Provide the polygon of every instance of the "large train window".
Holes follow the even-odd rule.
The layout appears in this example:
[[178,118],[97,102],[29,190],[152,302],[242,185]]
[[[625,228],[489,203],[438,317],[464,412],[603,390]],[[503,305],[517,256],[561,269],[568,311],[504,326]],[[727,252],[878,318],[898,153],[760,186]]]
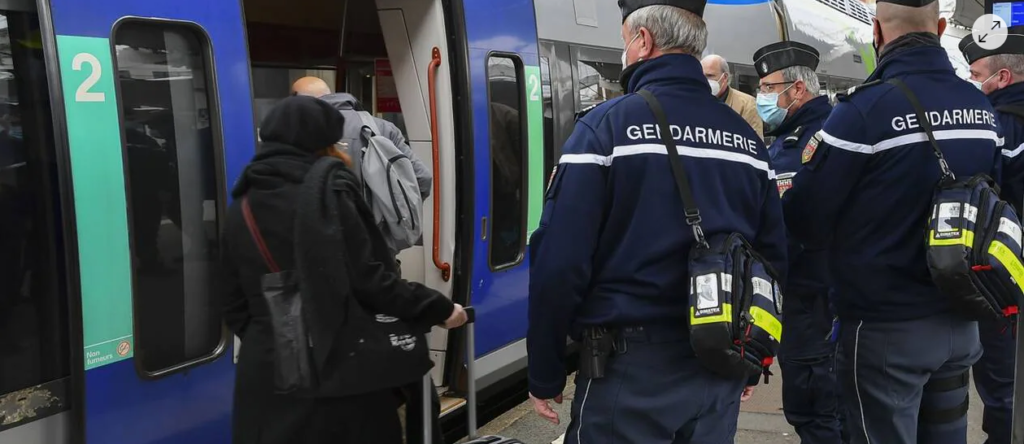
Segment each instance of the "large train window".
[[223,335],[216,300],[215,268],[219,258],[218,213],[221,203],[219,189],[220,149],[214,126],[213,100],[215,93],[210,80],[209,45],[204,34],[190,26],[147,21],[130,21],[116,27],[114,34],[124,132],[124,151],[133,265],[133,300],[137,367],[148,376],[156,376],[211,357],[220,347]]
[[[0,400],[10,393],[26,390],[11,397],[7,417],[0,410],[0,432],[68,408],[67,391],[70,368],[69,322],[63,229],[57,159],[38,16],[31,12],[0,11],[0,233],[0,361]],[[44,406],[37,410],[17,411],[22,398],[29,399],[26,405]],[[42,390],[28,390],[42,384]],[[25,9],[35,9],[30,3]]]
[[525,135],[527,127],[525,106],[523,100],[525,95],[522,62],[515,56],[493,55],[488,58],[487,66],[490,126],[491,164],[491,214],[489,252],[490,265],[492,269],[501,269],[516,265],[523,259],[525,247],[526,203],[525,195],[527,139]]
[[619,54],[611,51],[588,48],[577,47],[575,53],[576,75],[576,85],[579,101],[576,111],[605,101],[612,98],[623,95],[624,86],[617,82],[622,70]]

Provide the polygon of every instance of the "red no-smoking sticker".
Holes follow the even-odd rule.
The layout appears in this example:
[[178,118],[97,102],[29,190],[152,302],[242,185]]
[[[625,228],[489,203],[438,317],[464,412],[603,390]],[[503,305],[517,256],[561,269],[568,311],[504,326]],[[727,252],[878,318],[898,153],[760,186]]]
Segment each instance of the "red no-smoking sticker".
[[116,350],[116,351],[119,355],[123,357],[128,355],[127,354],[129,353],[131,346],[129,342],[127,341],[124,341],[120,342]]

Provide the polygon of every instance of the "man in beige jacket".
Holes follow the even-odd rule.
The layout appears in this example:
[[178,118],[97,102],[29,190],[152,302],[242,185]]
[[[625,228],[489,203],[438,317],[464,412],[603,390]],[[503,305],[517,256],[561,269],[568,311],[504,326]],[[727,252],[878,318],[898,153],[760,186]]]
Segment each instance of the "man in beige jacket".
[[763,139],[763,123],[756,110],[756,101],[754,97],[729,87],[731,75],[727,61],[723,57],[713,54],[704,57],[701,62],[705,76],[709,81],[713,94],[739,114],[752,126],[759,136]]

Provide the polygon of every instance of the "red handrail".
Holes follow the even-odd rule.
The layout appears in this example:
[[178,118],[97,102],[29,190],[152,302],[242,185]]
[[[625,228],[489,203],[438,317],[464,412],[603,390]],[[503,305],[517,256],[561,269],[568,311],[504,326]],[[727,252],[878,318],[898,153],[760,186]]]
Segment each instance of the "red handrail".
[[440,261],[440,192],[439,143],[439,135],[437,119],[436,88],[435,82],[436,76],[436,71],[439,67],[441,62],[441,55],[438,47],[433,47],[432,52],[432,58],[428,68],[428,88],[429,98],[433,172],[433,240],[432,253],[434,265],[441,271],[442,279],[446,282],[450,279],[451,267],[449,263]]

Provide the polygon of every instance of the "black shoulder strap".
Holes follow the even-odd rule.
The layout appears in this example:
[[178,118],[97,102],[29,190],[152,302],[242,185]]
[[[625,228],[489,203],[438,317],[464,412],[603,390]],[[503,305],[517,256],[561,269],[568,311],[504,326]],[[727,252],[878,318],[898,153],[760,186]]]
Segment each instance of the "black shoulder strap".
[[693,229],[696,240],[704,247],[708,246],[703,232],[700,226],[701,217],[693,195],[688,176],[680,160],[676,143],[671,133],[667,118],[658,100],[648,90],[641,90],[636,93],[644,98],[656,118],[662,141],[666,148],[670,166],[681,197],[687,222]]
[[896,78],[892,78],[885,82],[895,86],[902,91],[909,101],[914,109],[920,125],[925,132],[929,140],[931,146],[938,160],[944,179],[954,180],[955,177],[949,167],[934,136],[930,121],[927,117],[923,107],[913,93],[904,82]]
[[1016,105],[1001,105],[994,108],[998,112],[1012,115],[1016,117],[1024,124],[1024,106]]

